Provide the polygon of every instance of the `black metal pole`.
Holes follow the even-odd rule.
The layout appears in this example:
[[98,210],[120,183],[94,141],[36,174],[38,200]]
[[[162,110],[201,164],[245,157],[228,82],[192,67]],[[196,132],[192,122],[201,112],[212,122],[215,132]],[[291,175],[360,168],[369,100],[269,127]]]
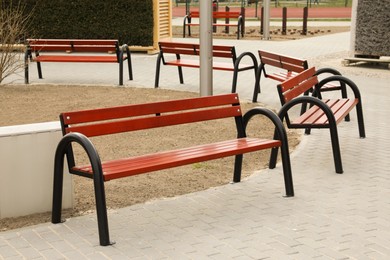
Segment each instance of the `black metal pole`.
[[303,14],[303,28],[302,33],[303,35],[307,35],[307,28],[308,12],[308,7],[304,7]]
[[283,7],[283,11],[282,24],[282,35],[286,35],[287,27],[287,7]]

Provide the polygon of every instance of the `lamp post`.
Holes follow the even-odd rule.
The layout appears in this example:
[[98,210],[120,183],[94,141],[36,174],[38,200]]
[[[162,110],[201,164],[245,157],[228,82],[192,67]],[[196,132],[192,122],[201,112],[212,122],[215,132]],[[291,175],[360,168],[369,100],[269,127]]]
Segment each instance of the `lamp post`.
[[270,0],[264,0],[263,2],[264,16],[264,20],[263,18],[264,23],[263,30],[263,40],[269,40],[270,38]]
[[212,37],[212,1],[199,1],[200,17],[200,32],[199,36],[200,50],[200,96],[208,96],[213,95],[213,76],[212,65],[213,61],[212,54],[212,48],[213,44]]

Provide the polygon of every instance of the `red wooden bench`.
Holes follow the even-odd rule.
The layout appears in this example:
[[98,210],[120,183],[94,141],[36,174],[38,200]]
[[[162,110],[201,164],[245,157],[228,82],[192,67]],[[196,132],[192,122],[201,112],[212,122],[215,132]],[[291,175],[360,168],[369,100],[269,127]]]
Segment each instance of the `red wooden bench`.
[[[258,50],[258,54],[260,59],[260,62],[256,77],[256,82],[252,101],[257,102],[258,93],[261,91],[260,87],[260,83],[261,75],[263,74],[265,78],[269,78],[277,81],[282,82],[288,79],[309,68],[308,63],[306,60],[288,56],[270,52]],[[340,90],[343,98],[347,98],[347,94],[345,85],[341,81],[341,85],[334,83],[329,83],[322,87],[321,90],[322,92],[329,91]],[[316,71],[316,75],[323,77],[335,75],[341,75],[340,72],[332,68],[321,68]],[[273,72],[268,72],[265,67],[271,67],[273,70]],[[346,121],[350,120],[347,116]]]
[[[237,39],[239,39],[241,34],[241,37],[244,37],[244,19],[240,12],[226,11],[213,11],[213,26],[217,26],[218,27],[222,26],[225,27],[225,31],[228,32],[229,30],[228,28],[233,26],[238,28],[237,29]],[[191,11],[184,17],[183,28],[183,38],[185,38],[186,34],[186,28],[188,28],[188,36],[191,36],[191,27],[194,26],[198,26],[201,24],[197,23],[193,23],[191,18],[197,18],[201,17],[199,11]],[[230,23],[230,19],[237,19],[237,23]],[[224,19],[224,22],[218,22],[218,19]]]
[[[343,171],[337,126],[349,113],[354,108],[356,108],[359,132],[360,138],[365,138],[365,129],[364,125],[362,104],[361,97],[358,87],[349,79],[339,75],[331,76],[319,81],[314,66],[292,77],[277,86],[281,102],[283,106],[279,112],[279,116],[283,122],[285,118],[288,128],[305,129],[308,135],[312,128],[328,128],[330,131],[335,167],[337,173],[342,173]],[[351,89],[354,94],[354,98],[344,98],[322,99],[321,94],[317,97],[302,95],[306,92],[314,87],[320,93],[320,89],[330,82],[343,83]],[[294,116],[289,110],[300,104],[310,104],[310,108]],[[276,156],[277,149],[274,149],[272,156]]]
[[[70,173],[93,179],[95,192],[100,245],[110,245],[106,205],[104,182],[115,179],[210,160],[231,156],[235,156],[233,182],[240,182],[242,162],[244,153],[281,147],[286,196],[294,196],[288,145],[287,138],[284,127],[279,118],[275,113],[263,108],[255,108],[242,115],[238,94],[227,94],[223,95],[203,97],[144,104],[62,113],[60,117],[64,136],[58,145],[55,156],[52,223],[61,223],[62,184],[63,180],[64,154],[66,154]],[[230,140],[222,140],[218,142],[209,144],[195,144],[194,146],[170,151],[162,151],[150,154],[102,162],[92,142],[90,137],[185,124],[218,119],[231,118],[237,130],[237,135]],[[278,138],[270,139],[263,139],[246,136],[246,127],[251,118],[258,115],[262,115],[267,117],[273,122],[278,133]],[[76,165],[76,160],[71,146],[76,143],[80,144],[84,149],[90,161],[90,165]],[[274,168],[276,164],[270,164],[270,168]],[[134,142],[142,142],[142,140],[134,140]]]
[[119,46],[118,40],[72,39],[28,39],[25,57],[25,84],[29,84],[29,62],[37,62],[38,74],[39,78],[42,79],[42,75],[41,62],[67,62],[98,63],[119,63],[119,85],[123,85],[123,62],[127,60],[128,65],[129,79],[133,80],[131,57],[130,51],[127,45]]
[[[171,42],[159,42],[159,53],[156,66],[155,86],[157,89],[159,83],[161,64],[165,65],[178,67],[179,79],[181,84],[184,83],[182,67],[196,68],[200,67],[199,59],[194,59],[193,56],[199,56],[200,52],[200,45],[193,43]],[[236,92],[238,72],[249,70],[254,70],[254,77],[256,77],[256,72],[258,64],[255,56],[250,52],[244,52],[237,57],[236,51],[234,46],[230,46],[214,45],[212,50],[213,60],[213,70],[231,71],[233,72],[232,93]],[[240,62],[245,58],[251,62],[245,64]],[[169,54],[174,54],[174,56],[169,56]]]

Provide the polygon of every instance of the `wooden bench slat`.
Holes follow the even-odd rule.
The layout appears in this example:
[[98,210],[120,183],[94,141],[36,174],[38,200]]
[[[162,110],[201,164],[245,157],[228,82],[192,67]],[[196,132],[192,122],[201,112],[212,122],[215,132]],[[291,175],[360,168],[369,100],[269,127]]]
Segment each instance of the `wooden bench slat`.
[[268,77],[278,81],[282,81],[281,82],[288,80],[288,79],[297,75],[297,73],[290,71],[288,72],[279,72],[271,74],[268,74]]
[[[241,14],[240,12],[228,11],[213,11],[212,15],[214,19],[215,18],[237,18],[241,16]],[[198,11],[191,11],[188,15],[188,17],[193,18],[200,18],[200,12]]]
[[76,44],[81,45],[85,44],[100,45],[116,45],[118,42],[118,40],[110,39],[28,39],[26,40],[30,43],[28,44],[36,45],[36,44],[40,45],[44,44],[57,45],[65,45]]
[[116,52],[116,48],[115,45],[107,45],[109,46],[103,45],[77,45],[73,46],[69,45],[44,45],[38,44],[40,45],[29,45],[29,48],[33,51],[48,51],[59,52],[63,51],[70,52]]
[[91,124],[67,128],[67,132],[80,132],[88,137],[118,133],[166,126],[173,125],[204,121],[235,116],[239,116],[241,113],[241,109],[234,107],[229,107],[227,108],[214,108],[211,110],[207,110],[195,111],[164,115],[124,120],[94,124]]
[[[359,101],[356,99],[337,99],[331,100],[327,99],[325,100],[321,100],[325,103],[330,107],[335,117],[337,123],[341,122],[345,117],[355,106]],[[329,123],[327,118],[323,111],[316,106],[313,106],[308,110],[301,116],[295,119],[292,123],[294,125],[304,125],[308,126],[319,125],[326,125]]]
[[[341,122],[357,104],[359,102],[358,99],[336,99],[334,103],[328,106],[332,107],[331,108],[333,112],[337,123]],[[325,100],[325,101],[327,104],[333,100]]]
[[43,62],[87,62],[85,63],[91,62],[110,63],[117,62],[117,57],[115,56],[64,56],[66,55],[60,56],[56,56],[42,55],[32,59],[34,60],[32,61]]
[[[203,161],[217,159],[238,154],[252,152],[261,149],[265,149],[275,147],[280,147],[280,141],[274,140],[266,140],[250,138],[242,138],[210,144],[201,145],[193,147],[171,151],[158,153],[125,159],[109,161],[102,163],[105,181],[148,172],[161,170],[173,167],[186,165]],[[73,171],[79,171],[88,174],[92,174],[92,168],[88,165],[86,166],[77,166],[72,168]]]
[[234,104],[239,105],[239,99],[237,94],[225,94],[223,95],[213,96],[176,100],[155,102],[146,104],[135,104],[124,106],[118,106],[114,107],[70,112],[65,112],[60,115],[65,125],[76,124],[88,122],[92,122],[110,120],[119,118],[140,116],[149,115],[153,115],[163,113],[169,113],[177,111],[189,110],[201,108],[207,108],[223,106],[230,106]]
[[267,57],[262,57],[261,59],[261,63],[266,64],[279,68],[281,68],[282,64],[281,66],[280,60],[276,59],[278,60],[274,59],[271,59]]
[[[195,68],[199,68],[200,64],[199,60],[179,59],[180,60],[167,61],[165,65],[177,66]],[[234,71],[234,67],[233,63],[229,64],[230,63],[218,62],[213,62],[213,69],[216,70],[230,71]],[[239,69],[243,69],[252,68],[253,66],[254,65],[244,64],[240,64]]]

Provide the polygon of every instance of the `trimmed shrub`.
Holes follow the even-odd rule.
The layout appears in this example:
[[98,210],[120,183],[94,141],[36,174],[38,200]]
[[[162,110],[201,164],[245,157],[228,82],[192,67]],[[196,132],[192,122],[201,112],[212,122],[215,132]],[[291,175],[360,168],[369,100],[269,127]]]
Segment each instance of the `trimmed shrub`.
[[[121,1],[91,0],[22,0],[26,5],[26,10],[30,11],[34,9],[31,25],[34,31],[29,37],[40,38],[66,38],[89,39],[119,39],[120,43],[126,43],[130,45],[147,46],[153,45],[153,0],[125,0]],[[11,3],[12,0],[5,0]]]

